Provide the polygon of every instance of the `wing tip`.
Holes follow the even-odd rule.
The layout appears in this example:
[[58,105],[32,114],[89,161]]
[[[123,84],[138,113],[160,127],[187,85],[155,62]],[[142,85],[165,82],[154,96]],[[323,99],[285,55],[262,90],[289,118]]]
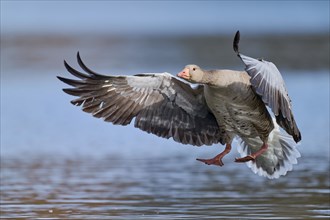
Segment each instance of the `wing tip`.
[[61,82],[63,78],[64,80],[64,77],[58,76],[55,77],[58,78]]
[[68,79],[60,76],[56,76],[56,78],[65,83],[66,83],[66,82]]
[[239,56],[239,48],[238,44],[239,46],[240,36],[240,32],[238,29],[237,31],[234,38],[233,44],[233,48],[237,55]]
[[81,55],[80,57],[80,53],[78,50],[76,57],[77,55],[77,60],[80,67],[87,73],[92,76],[95,76],[104,77],[104,75],[97,73],[89,68],[85,64],[82,60]]
[[300,131],[297,132],[299,133],[294,134],[293,137],[294,141],[297,143],[301,141],[302,139],[302,137]]
[[72,73],[72,71],[77,71],[67,63],[65,59],[64,61],[64,65],[68,72]]

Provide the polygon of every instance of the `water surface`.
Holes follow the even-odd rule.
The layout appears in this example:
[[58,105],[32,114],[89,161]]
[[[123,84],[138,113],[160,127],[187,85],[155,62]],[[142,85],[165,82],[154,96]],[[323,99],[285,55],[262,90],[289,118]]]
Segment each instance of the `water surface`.
[[[177,72],[190,60],[197,56],[186,56],[193,46],[179,43],[158,44],[154,41],[140,45],[141,41],[114,41],[104,42],[104,46],[113,50],[102,50],[99,42],[95,48],[88,44],[94,42],[93,38],[78,42],[71,38],[52,37],[41,42],[26,39],[7,42],[2,48],[5,52],[1,59],[1,200],[1,217],[7,219],[203,219],[330,219],[329,130],[329,73],[327,66],[315,69],[282,70],[293,104],[295,116],[302,133],[303,140],[299,148],[302,156],[292,172],[276,180],[270,180],[253,174],[247,166],[233,162],[238,155],[235,148],[224,160],[225,166],[221,167],[207,166],[196,161],[197,157],[205,158],[213,156],[222,150],[224,146],[200,147],[185,146],[147,134],[130,126],[125,127],[115,126],[94,118],[69,103],[71,97],[61,91],[64,85],[54,77],[57,75],[68,76],[62,65],[63,57],[75,66],[74,55],[77,50],[83,48],[89,63],[99,72],[132,73],[145,70]],[[202,38],[194,41],[196,48],[201,46],[206,40]],[[286,67],[295,66],[291,61],[278,60]],[[204,66],[211,66],[211,61],[206,56]],[[242,68],[239,62],[230,63],[237,69]],[[155,62],[149,64],[151,53]],[[159,47],[164,47],[164,53],[159,53]],[[166,61],[173,61],[172,68]],[[148,48],[143,54],[140,48]],[[224,54],[231,54],[228,49]]]

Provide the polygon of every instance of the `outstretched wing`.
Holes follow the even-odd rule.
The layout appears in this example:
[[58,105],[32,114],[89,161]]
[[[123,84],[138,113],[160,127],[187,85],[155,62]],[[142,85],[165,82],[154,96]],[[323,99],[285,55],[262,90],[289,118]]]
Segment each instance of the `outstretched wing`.
[[240,38],[240,34],[238,30],[234,39],[233,46],[234,50],[241,59],[246,66],[245,70],[251,77],[250,81],[256,93],[261,96],[263,102],[269,106],[272,110],[276,117],[277,122],[288,134],[292,135],[295,141],[297,142],[301,140],[301,135],[293,116],[291,102],[283,79],[279,71],[275,65],[271,62],[263,60],[259,60],[240,54],[239,51],[238,46]]
[[70,102],[78,106],[82,106],[82,110],[91,114],[95,117],[104,119],[105,121],[120,125],[128,125],[135,117],[135,127],[139,128],[144,131],[166,138],[172,137],[177,142],[199,146],[204,145],[209,145],[220,142],[223,143],[223,137],[225,134],[220,132],[219,127],[213,114],[209,111],[204,98],[202,85],[195,89],[191,88],[190,85],[177,79],[168,73],[150,74],[140,74],[132,76],[107,76],[96,73],[88,68],[82,61],[78,52],[77,57],[79,65],[87,73],[82,73],[74,69],[65,62],[65,67],[69,72],[80,80],[57,77],[63,82],[74,87],[65,89],[63,91],[78,98]]

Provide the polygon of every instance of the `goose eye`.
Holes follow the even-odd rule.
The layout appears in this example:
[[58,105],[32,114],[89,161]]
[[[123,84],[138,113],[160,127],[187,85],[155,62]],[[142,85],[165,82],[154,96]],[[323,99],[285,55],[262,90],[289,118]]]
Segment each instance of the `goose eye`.
[[193,68],[193,71],[197,70],[195,69],[197,68]]

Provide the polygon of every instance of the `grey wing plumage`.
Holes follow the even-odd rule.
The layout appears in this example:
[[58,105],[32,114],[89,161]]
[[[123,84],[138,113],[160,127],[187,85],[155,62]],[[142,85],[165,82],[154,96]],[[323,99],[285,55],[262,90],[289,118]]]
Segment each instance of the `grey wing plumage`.
[[239,30],[235,36],[233,46],[234,50],[241,59],[246,66],[245,70],[251,77],[250,81],[256,93],[262,98],[263,102],[269,106],[272,110],[276,117],[277,123],[288,133],[293,136],[294,140],[297,142],[301,140],[301,135],[293,116],[291,102],[283,79],[279,71],[275,65],[271,62],[263,60],[259,60],[240,54],[238,46],[240,35]]
[[191,88],[190,85],[179,80],[167,73],[153,74],[140,74],[132,76],[107,76],[96,73],[88,68],[82,61],[78,53],[77,57],[79,65],[87,73],[82,73],[74,69],[65,62],[66,69],[80,80],[69,79],[61,77],[59,79],[74,88],[63,89],[66,93],[79,97],[71,102],[75,105],[82,106],[83,111],[90,113],[95,117],[102,118],[106,121],[121,125],[128,125],[135,117],[135,127],[139,128],[144,131],[166,138],[172,137],[177,142],[199,146],[204,145],[209,145],[220,142],[223,143],[223,133],[220,132],[219,127],[214,116],[207,107],[203,93],[203,89],[199,87],[195,89]]

